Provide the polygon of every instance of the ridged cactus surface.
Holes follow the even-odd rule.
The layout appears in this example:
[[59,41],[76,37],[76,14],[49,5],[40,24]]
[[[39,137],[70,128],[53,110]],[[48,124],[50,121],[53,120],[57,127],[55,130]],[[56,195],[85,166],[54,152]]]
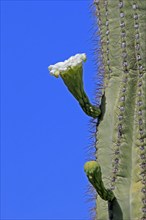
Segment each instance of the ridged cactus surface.
[[96,148],[97,150],[97,160],[101,167],[102,177],[105,187],[112,190],[116,199],[108,203],[98,196],[97,201],[97,219],[102,220],[110,219],[117,220],[146,220],[146,1],[137,0],[107,0],[109,1],[100,0],[95,2],[96,11],[100,30],[101,46],[104,74],[104,98],[102,106],[102,111],[98,127]]
[[69,90],[77,100],[84,111],[87,115],[97,119],[96,130],[96,160],[87,162],[84,167],[85,171],[90,182],[97,191],[96,212],[96,220],[146,220],[146,0],[95,0],[94,5],[96,12],[100,37],[100,59],[102,60],[100,68],[103,74],[103,82],[102,97],[100,106],[95,106],[91,104],[83,88],[82,73],[82,62],[85,61],[85,54],[78,54],[66,61],[58,63],[49,67],[51,74],[57,77],[60,75]]

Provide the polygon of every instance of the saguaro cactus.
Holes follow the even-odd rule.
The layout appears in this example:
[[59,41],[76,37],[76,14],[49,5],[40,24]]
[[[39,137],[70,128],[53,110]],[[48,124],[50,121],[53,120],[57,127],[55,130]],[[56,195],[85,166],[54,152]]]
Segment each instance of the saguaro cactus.
[[[77,83],[78,79],[77,75],[72,76],[75,80],[75,84],[70,83],[70,78],[67,84],[68,88],[77,99],[85,112],[90,116],[95,118],[99,116],[97,123],[96,144],[96,161],[88,161],[84,167],[85,171],[90,182],[97,191],[97,209],[96,220],[146,220],[146,0],[95,0],[94,2],[98,22],[101,44],[100,48],[101,52],[104,76],[103,91],[102,89],[103,96],[101,105],[93,108],[88,99],[81,98],[86,96],[81,86]],[[70,84],[74,89],[75,93],[71,91]],[[79,98],[76,94],[77,90],[80,95]],[[82,61],[80,61],[80,68],[82,65]],[[81,77],[79,82],[82,84]],[[81,74],[82,68],[79,71]],[[88,113],[90,109],[90,115]]]
[[[104,111],[98,125],[97,138],[97,160],[100,165],[102,174],[102,179],[106,188],[110,189],[114,193],[115,197],[112,201],[108,200],[108,203],[98,196],[97,201],[97,219],[105,220],[106,219],[121,220],[139,220],[146,219],[146,1],[136,0],[100,0],[95,2],[96,9],[100,31],[102,56],[104,68],[104,94],[105,99],[103,103],[103,107]],[[85,166],[85,170],[88,176],[90,168]],[[97,173],[96,170],[92,173]]]

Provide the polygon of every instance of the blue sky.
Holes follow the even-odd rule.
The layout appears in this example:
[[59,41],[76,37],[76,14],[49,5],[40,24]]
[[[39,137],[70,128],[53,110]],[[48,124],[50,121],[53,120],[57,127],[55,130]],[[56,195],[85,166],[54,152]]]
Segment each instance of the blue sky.
[[62,61],[77,53],[81,53],[85,52],[87,55],[87,61],[84,65],[84,75],[85,89],[92,102],[94,99],[94,94],[95,84],[94,79],[96,71],[93,53],[94,48],[93,33],[93,19],[90,7],[92,1],[88,0],[72,1],[34,1],[6,1],[1,1],[1,159],[1,219],[6,220],[6,219],[21,220],[27,219],[70,220],[80,220],[89,219],[90,215],[89,208],[92,207],[91,203],[87,202],[88,196],[86,192],[88,184],[83,168],[84,164],[89,157],[87,153],[88,146],[90,146],[89,117],[84,114],[76,101],[67,89],[60,78],[58,79],[49,75],[48,66],[57,62]]

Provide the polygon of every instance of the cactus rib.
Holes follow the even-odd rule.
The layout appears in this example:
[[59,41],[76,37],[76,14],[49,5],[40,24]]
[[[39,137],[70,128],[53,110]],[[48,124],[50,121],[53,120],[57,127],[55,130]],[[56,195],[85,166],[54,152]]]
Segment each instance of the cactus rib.
[[[146,56],[144,39],[146,39],[146,35],[144,23],[146,20],[146,5],[144,1],[135,1],[117,0],[113,1],[100,0],[95,2],[95,5],[99,22],[99,26],[102,33],[101,38],[101,46],[103,53],[102,54],[105,72],[104,85],[105,89],[104,93],[106,98],[104,119],[103,119],[98,126],[98,130],[97,137],[98,141],[96,145],[97,151],[97,160],[100,165],[105,186],[113,190],[118,203],[122,211],[122,216],[115,205],[112,206],[112,220],[126,219],[131,220],[141,220],[146,218],[146,158],[145,154],[146,140],[146,79],[145,62]],[[99,196],[97,199],[97,214],[96,218],[102,220],[109,219],[109,208],[106,202],[102,201]]]

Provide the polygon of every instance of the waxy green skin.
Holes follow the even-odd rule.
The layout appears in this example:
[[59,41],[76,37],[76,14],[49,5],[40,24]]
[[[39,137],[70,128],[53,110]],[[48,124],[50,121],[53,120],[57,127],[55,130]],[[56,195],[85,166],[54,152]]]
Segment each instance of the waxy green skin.
[[[100,196],[97,197],[97,203],[96,220],[146,220],[146,24],[146,1],[136,0],[107,0],[99,0],[94,3],[97,13],[98,22],[100,30],[101,46],[104,74],[104,101],[102,107],[103,111],[98,125],[96,137],[98,141],[96,145],[96,159],[101,168],[103,182],[105,187],[112,190],[116,199],[109,203]],[[97,189],[98,196],[99,194]]]
[[76,66],[72,67],[64,73],[60,73],[60,75],[68,89],[76,99],[79,103],[85,113],[89,116],[96,118],[100,115],[101,111],[98,107],[95,106],[90,103],[89,99],[84,90],[83,84],[83,80],[82,77],[83,73],[82,62],[81,64]]

